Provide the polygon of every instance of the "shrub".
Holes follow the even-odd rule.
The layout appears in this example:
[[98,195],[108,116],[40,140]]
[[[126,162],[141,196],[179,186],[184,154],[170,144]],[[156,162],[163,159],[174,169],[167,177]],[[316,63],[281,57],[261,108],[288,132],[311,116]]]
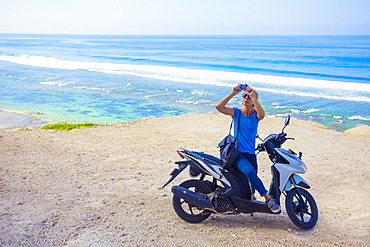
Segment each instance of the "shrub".
[[61,130],[68,131],[74,129],[89,127],[97,126],[101,126],[103,124],[92,123],[88,122],[80,123],[58,122],[60,123],[58,123],[45,125],[40,129],[44,129]]

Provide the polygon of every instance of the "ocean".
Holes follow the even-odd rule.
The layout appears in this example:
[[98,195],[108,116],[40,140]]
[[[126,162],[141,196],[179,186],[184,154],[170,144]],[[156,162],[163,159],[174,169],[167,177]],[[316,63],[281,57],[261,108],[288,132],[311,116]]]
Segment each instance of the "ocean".
[[[246,82],[259,92],[261,102],[268,116],[285,116],[289,114],[295,118],[317,122],[337,131],[341,131],[361,125],[370,125],[370,36],[162,36],[72,35],[0,34],[0,110],[0,126],[19,126],[19,121],[28,122],[5,114],[11,112],[38,115],[39,122],[29,122],[28,126],[62,121],[79,122],[112,123],[122,121],[130,121],[151,116],[164,117],[194,112],[199,113],[216,112],[214,105],[231,91],[233,85]],[[241,97],[235,96],[228,106],[241,107]]]

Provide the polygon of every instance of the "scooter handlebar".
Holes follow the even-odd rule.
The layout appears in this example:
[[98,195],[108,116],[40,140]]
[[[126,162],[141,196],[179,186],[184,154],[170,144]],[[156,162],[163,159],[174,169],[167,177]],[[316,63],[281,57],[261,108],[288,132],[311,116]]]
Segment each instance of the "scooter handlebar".
[[262,143],[258,144],[255,150],[256,151],[260,151],[258,152],[264,151],[266,150],[265,145],[267,142],[271,142],[277,147],[281,147],[281,145],[285,143],[286,140],[294,140],[294,138],[286,138],[287,134],[283,132],[279,134],[272,134],[264,140],[263,139]]

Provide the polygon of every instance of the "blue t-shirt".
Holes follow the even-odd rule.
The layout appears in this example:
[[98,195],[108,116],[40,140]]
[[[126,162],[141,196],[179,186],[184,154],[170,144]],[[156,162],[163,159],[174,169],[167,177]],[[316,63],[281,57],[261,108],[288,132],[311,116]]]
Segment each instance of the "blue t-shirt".
[[[234,118],[233,116],[234,124],[234,136],[238,138],[238,148],[240,152],[245,153],[254,154],[255,152],[255,140],[256,138],[259,120],[257,116],[257,111],[253,112],[250,116],[246,116],[242,113],[240,109],[236,108],[234,108]],[[238,123],[238,119],[240,116],[240,128],[239,128]],[[239,129],[239,134],[237,133],[238,129]]]

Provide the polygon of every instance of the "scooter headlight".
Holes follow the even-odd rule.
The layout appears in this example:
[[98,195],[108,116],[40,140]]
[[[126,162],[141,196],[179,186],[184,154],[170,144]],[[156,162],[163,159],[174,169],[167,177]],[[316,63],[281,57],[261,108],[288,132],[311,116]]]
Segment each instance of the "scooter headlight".
[[307,167],[305,163],[304,162],[300,160],[299,162],[299,166],[306,172],[307,172]]

